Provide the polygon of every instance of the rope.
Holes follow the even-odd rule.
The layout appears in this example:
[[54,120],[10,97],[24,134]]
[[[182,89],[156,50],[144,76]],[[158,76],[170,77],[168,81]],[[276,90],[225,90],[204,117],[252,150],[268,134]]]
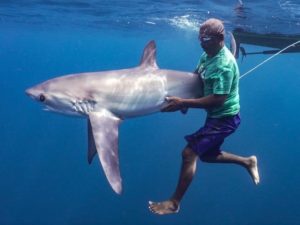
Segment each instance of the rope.
[[292,47],[295,47],[299,42],[300,44],[300,40],[297,41],[286,47],[281,50],[275,54],[265,60],[256,66],[240,76],[240,79],[244,77],[250,73],[264,64],[284,51]]

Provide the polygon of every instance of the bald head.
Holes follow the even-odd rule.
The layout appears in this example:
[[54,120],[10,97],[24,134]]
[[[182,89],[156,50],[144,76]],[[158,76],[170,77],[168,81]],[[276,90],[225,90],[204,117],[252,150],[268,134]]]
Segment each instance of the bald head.
[[200,28],[200,32],[201,34],[205,34],[207,36],[212,36],[217,37],[221,40],[224,40],[225,33],[225,29],[222,21],[218,19],[212,18],[207,20],[202,24],[201,24]]

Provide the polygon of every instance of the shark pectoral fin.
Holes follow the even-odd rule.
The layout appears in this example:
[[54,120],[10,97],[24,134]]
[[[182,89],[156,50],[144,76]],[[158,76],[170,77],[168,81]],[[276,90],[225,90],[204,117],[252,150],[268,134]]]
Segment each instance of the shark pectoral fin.
[[121,194],[122,188],[120,172],[119,167],[118,144],[118,128],[121,121],[120,119],[107,110],[105,109],[98,112],[93,112],[89,114],[89,119],[91,124],[94,141],[101,164],[103,168],[105,174],[111,186],[116,193]]
[[91,123],[89,118],[87,122],[88,124],[88,162],[90,165],[92,161],[97,152],[95,141],[93,135]]

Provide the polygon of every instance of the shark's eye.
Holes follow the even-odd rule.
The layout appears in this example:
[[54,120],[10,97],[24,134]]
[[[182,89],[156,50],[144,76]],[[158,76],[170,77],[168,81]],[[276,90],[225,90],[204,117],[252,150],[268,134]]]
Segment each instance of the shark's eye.
[[45,101],[46,98],[45,97],[42,93],[39,98],[39,99],[41,102]]

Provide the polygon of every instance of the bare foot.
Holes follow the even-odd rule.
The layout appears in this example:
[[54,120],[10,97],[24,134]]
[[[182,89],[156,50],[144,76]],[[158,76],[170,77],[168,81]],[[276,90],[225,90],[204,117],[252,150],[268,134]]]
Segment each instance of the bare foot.
[[257,185],[259,184],[260,180],[258,169],[257,163],[257,159],[256,156],[252,156],[250,157],[249,158],[249,164],[247,168],[253,180],[253,182]]
[[153,213],[161,215],[176,213],[179,211],[179,204],[176,202],[172,200],[166,200],[168,201],[159,202],[155,202],[149,201],[149,210]]

